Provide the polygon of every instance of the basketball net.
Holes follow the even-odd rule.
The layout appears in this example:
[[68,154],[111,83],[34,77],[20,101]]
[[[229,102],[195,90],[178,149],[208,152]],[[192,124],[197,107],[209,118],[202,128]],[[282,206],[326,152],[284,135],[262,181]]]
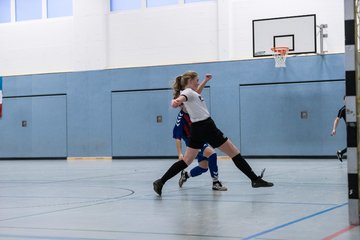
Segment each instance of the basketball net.
[[272,52],[273,50],[273,55],[275,62],[275,67],[277,68],[281,68],[286,67],[286,60],[289,49],[288,47],[274,47],[276,48],[271,48]]

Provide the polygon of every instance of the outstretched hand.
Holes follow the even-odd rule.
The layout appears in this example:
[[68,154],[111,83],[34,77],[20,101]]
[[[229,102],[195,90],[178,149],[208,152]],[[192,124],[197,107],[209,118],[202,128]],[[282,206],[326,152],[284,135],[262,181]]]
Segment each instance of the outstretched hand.
[[176,108],[180,106],[181,104],[181,102],[176,99],[173,99],[171,102],[171,106],[174,108]]
[[208,81],[212,79],[212,75],[210,74],[206,74],[205,76],[205,80]]

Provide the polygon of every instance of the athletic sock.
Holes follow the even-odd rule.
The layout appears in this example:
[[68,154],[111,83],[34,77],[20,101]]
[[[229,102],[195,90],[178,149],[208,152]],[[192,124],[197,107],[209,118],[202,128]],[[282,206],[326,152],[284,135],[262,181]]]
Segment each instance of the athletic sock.
[[218,154],[214,153],[213,154],[209,156],[208,160],[209,170],[212,178],[217,178],[218,176],[218,172],[217,159],[217,155]]
[[163,176],[161,179],[162,183],[165,184],[165,182],[173,177],[186,168],[187,168],[187,164],[182,160],[178,160],[180,161],[175,162],[167,171]]
[[189,176],[190,177],[194,177],[198,176],[207,171],[208,170],[200,167],[201,166],[197,166],[192,169],[191,170]]
[[258,177],[252,170],[250,166],[246,161],[241,155],[240,153],[231,159],[233,160],[233,161],[237,168],[242,171],[245,175],[253,181],[257,179],[258,179]]
[[347,148],[343,148],[345,149],[341,150],[341,155],[343,155],[347,152]]

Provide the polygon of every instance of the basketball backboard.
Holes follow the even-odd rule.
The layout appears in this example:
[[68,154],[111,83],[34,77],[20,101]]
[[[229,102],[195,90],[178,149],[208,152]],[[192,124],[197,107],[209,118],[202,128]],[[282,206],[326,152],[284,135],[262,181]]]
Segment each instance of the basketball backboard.
[[273,52],[272,52],[271,48],[278,47],[288,47],[289,49],[288,55],[296,54],[317,53],[316,44],[316,17],[315,13],[310,15],[293,16],[274,18],[253,20],[252,24],[253,30],[253,57],[271,56]]

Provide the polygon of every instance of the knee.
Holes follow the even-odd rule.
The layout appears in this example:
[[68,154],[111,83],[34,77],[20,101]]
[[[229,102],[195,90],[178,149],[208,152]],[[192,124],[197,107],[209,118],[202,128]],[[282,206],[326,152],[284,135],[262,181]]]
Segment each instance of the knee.
[[208,167],[208,161],[206,160],[202,160],[204,161],[200,161],[198,165],[202,168],[207,169]]

